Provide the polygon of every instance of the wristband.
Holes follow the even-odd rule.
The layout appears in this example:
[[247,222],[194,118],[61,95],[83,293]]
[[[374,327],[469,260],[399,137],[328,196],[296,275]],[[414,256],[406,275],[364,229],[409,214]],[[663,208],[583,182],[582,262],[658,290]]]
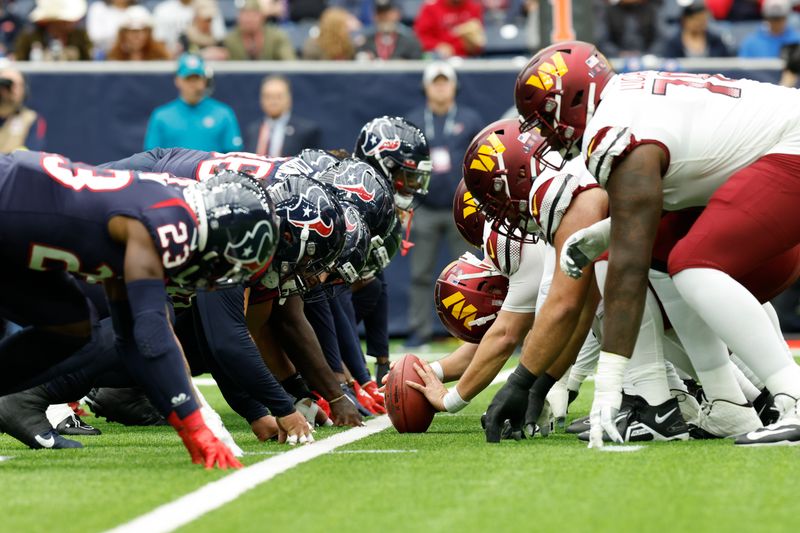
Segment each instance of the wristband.
[[439,380],[442,381],[444,380],[444,376],[443,369],[439,361],[434,361],[429,365]]
[[601,351],[598,361],[598,368],[595,380],[595,388],[596,394],[621,394],[625,370],[629,362],[629,358],[609,352]]
[[443,402],[445,409],[448,413],[455,413],[461,410],[468,405],[470,402],[463,399],[458,392],[456,387],[452,387],[443,398]]
[[341,400],[346,397],[346,394],[342,394],[342,395],[338,397],[331,400],[327,400],[329,405],[337,402]]

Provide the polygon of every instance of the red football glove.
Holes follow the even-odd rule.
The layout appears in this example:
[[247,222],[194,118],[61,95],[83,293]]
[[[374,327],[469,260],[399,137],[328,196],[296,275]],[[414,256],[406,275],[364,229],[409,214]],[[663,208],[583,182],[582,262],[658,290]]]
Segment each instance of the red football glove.
[[382,407],[385,407],[385,399],[383,394],[379,390],[376,382],[372,380],[362,385],[362,388],[366,393],[370,395],[375,402]]
[[377,415],[380,414],[386,414],[387,412],[385,408],[377,403],[356,381],[353,381],[353,386],[355,393],[357,399],[362,406],[372,413]]
[[329,402],[324,398],[316,391],[312,391],[312,393],[315,397],[315,401],[319,407],[321,411],[325,413],[328,418],[331,418],[331,410]]
[[217,465],[222,469],[233,468],[241,468],[242,464],[235,458],[229,448],[215,437],[203,420],[200,410],[198,409],[180,421],[173,411],[168,420],[178,432],[191,456],[193,464],[205,464],[205,469],[210,469]]

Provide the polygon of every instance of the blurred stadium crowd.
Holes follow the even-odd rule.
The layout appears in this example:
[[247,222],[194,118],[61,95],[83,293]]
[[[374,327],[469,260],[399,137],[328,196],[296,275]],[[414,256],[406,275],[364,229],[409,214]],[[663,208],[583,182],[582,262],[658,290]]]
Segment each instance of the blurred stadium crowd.
[[[154,60],[175,58],[184,52],[200,53],[206,60],[353,60],[470,57],[509,57],[528,54],[549,42],[550,4],[543,0],[89,0],[4,0],[0,9],[0,54],[20,60]],[[664,57],[778,57],[783,47],[800,42],[800,14],[797,0],[572,0],[578,37],[593,41],[609,57],[653,55]]]

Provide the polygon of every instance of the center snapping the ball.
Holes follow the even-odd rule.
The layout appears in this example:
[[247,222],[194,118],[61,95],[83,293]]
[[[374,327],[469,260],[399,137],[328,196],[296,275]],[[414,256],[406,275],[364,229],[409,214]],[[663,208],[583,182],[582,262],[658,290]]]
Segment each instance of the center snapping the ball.
[[419,376],[413,366],[415,362],[422,368],[423,364],[419,358],[411,354],[407,354],[397,361],[388,375],[385,391],[386,406],[390,420],[399,433],[423,433],[429,428],[436,411],[421,392],[417,391],[406,385],[404,381],[411,381],[424,385],[423,381]]

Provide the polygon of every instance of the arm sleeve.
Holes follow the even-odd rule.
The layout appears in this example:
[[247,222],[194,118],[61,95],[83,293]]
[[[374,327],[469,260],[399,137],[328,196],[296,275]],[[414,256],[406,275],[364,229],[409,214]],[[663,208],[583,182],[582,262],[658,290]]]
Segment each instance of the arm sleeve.
[[196,298],[197,309],[202,322],[203,330],[212,358],[235,384],[272,411],[275,416],[286,416],[295,410],[291,399],[268,369],[247,328],[244,313],[244,290],[241,286],[228,289],[211,291],[198,291]]
[[134,154],[126,158],[120,160],[103,163],[96,166],[99,168],[118,170],[133,170],[143,172],[152,172],[156,164],[165,154],[166,150],[159,148]]
[[181,350],[171,328],[167,314],[167,295],[162,281],[146,279],[127,283],[128,302],[112,302],[110,308],[118,347],[124,363],[146,391],[148,396],[163,416],[168,417],[173,410],[181,420],[198,409]]

